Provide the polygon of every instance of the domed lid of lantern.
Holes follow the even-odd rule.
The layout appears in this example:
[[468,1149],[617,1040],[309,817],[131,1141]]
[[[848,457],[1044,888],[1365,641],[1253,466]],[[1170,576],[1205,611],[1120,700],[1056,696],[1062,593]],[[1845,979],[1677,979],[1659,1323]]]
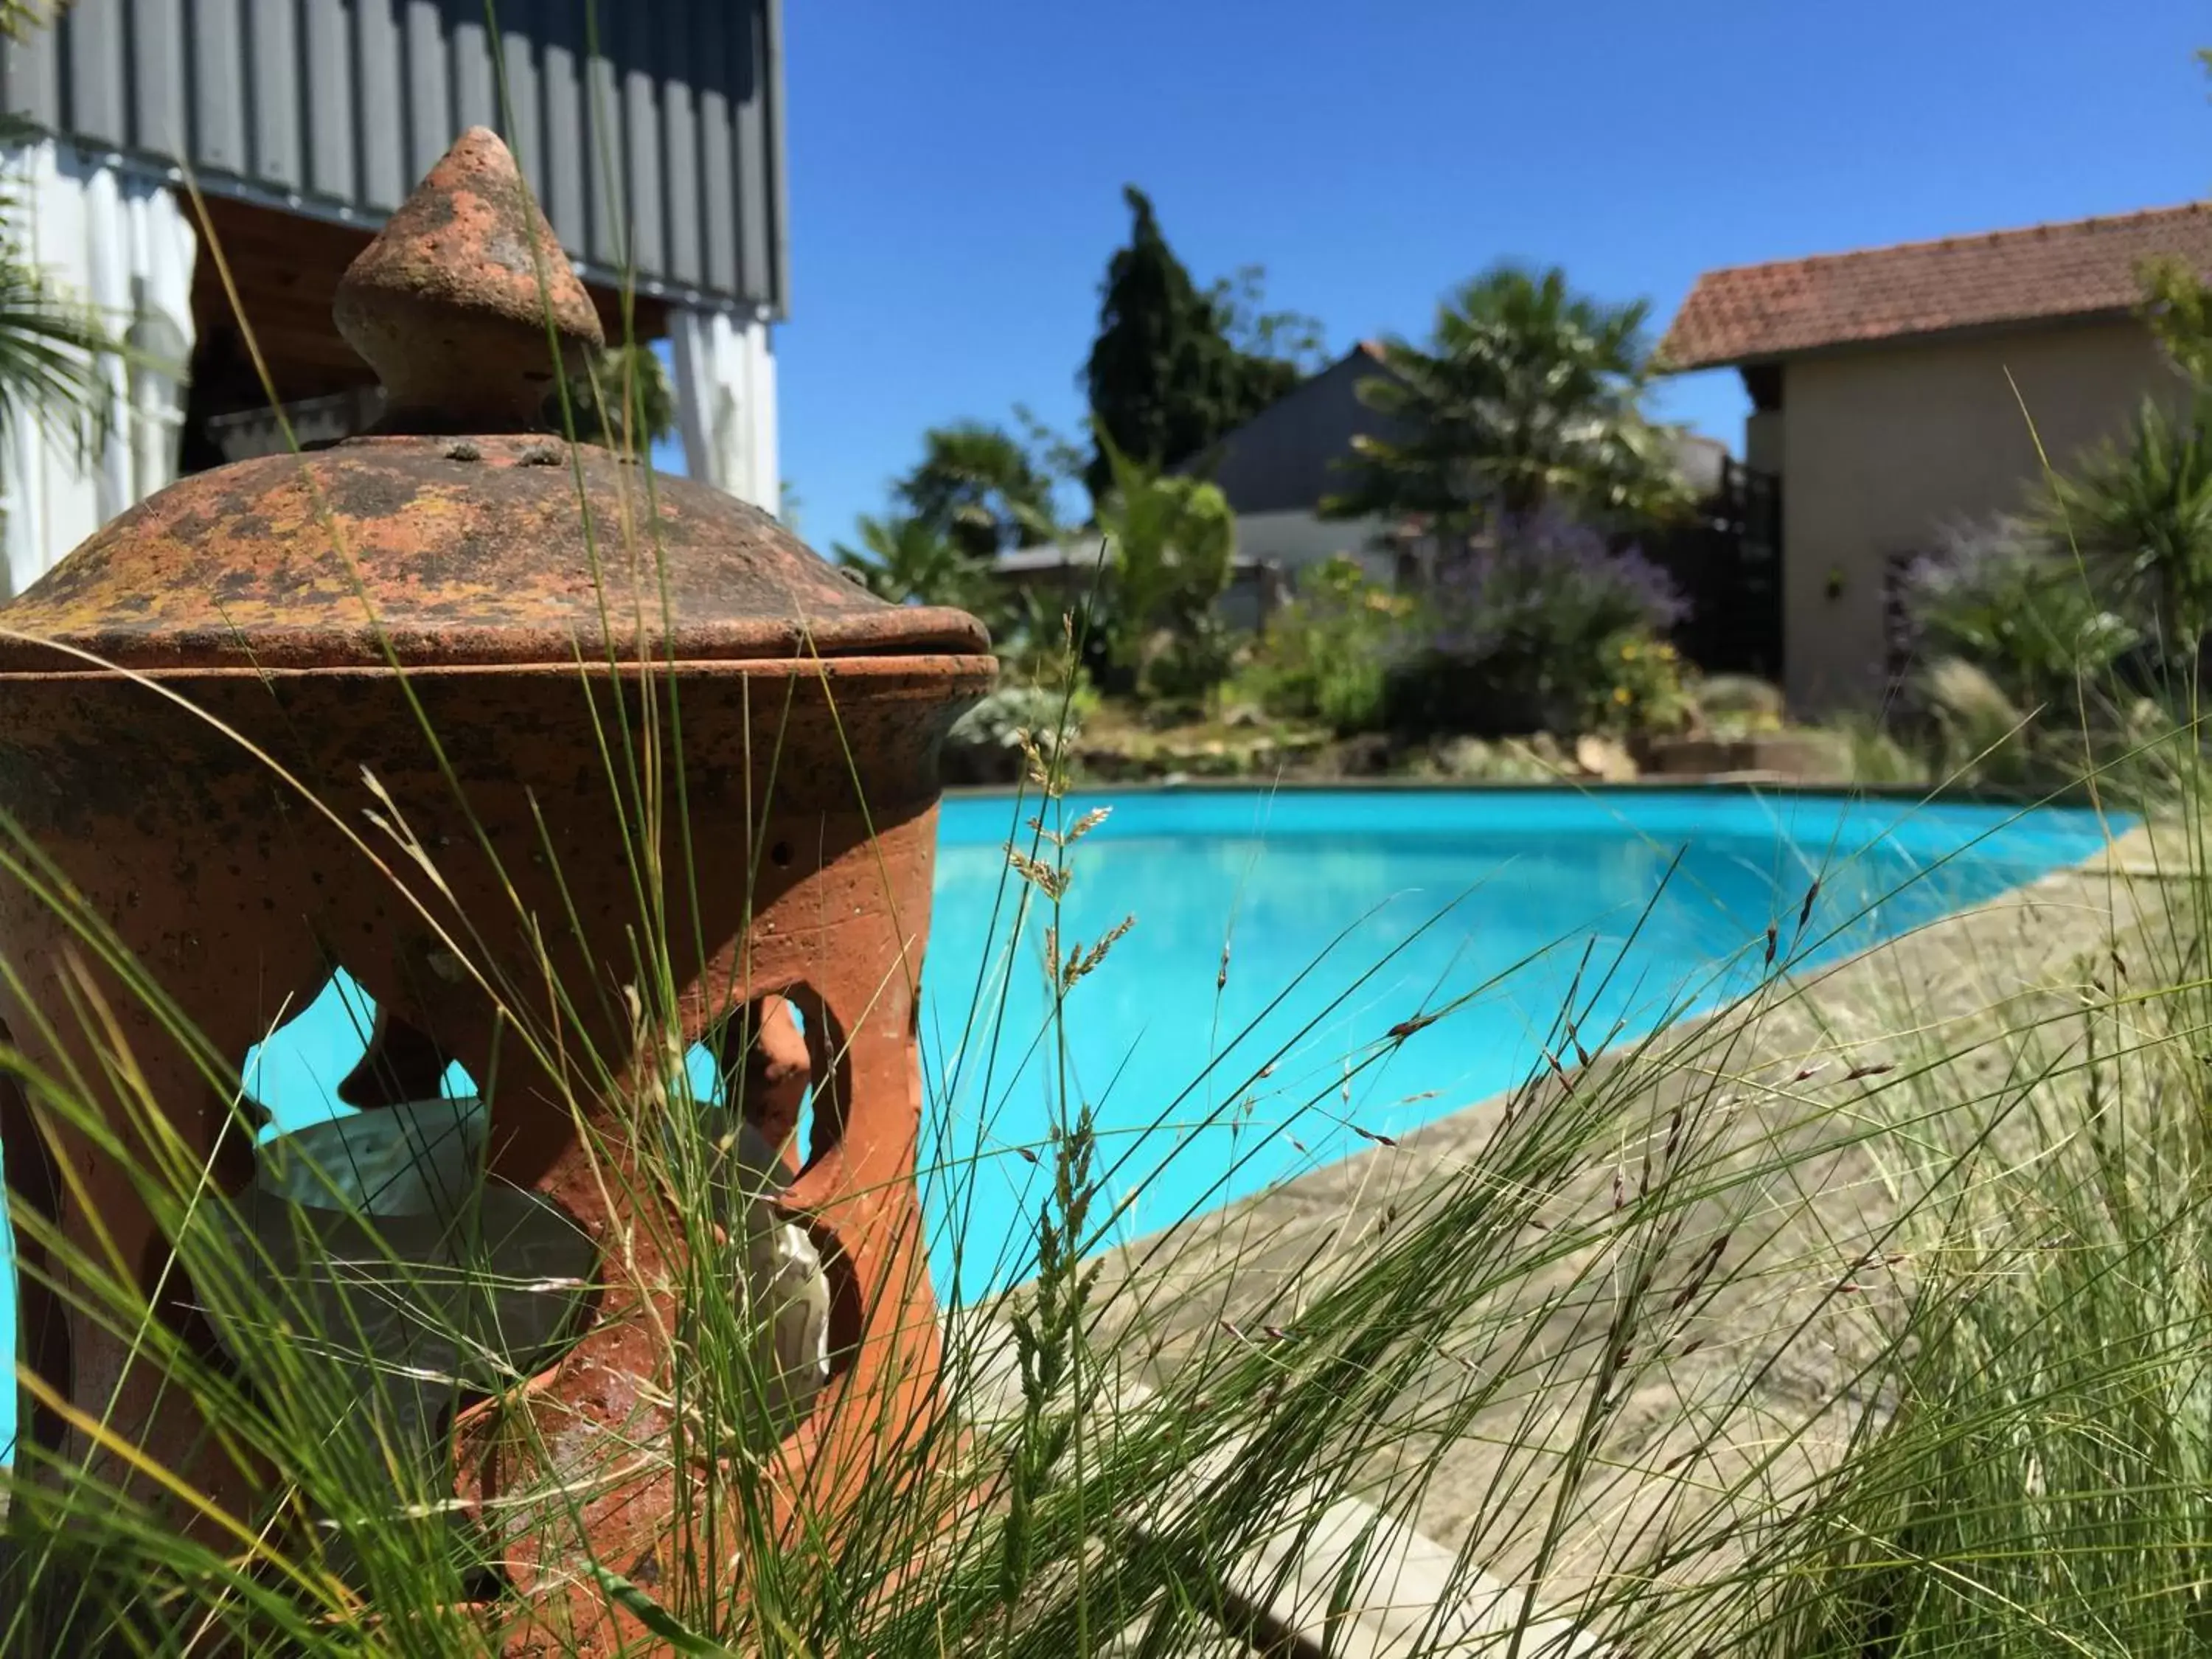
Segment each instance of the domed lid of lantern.
[[380,375],[387,411],[375,433],[312,453],[250,459],[181,480],[106,526],[0,612],[0,671],[268,669],[662,661],[982,653],[989,642],[981,624],[962,611],[896,605],[868,592],[758,509],[720,491],[547,432],[549,399],[603,338],[597,313],[497,136],[482,127],[465,132],[343,276],[333,312],[341,333]]

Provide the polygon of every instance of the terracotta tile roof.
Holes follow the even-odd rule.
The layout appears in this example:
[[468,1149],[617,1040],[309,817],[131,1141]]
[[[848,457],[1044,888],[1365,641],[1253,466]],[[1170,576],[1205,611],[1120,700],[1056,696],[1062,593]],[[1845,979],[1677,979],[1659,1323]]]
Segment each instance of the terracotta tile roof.
[[1960,328],[2122,312],[2140,301],[2136,269],[2147,258],[2177,256],[2212,276],[2212,204],[2192,205],[1712,271],[1700,276],[1660,345],[1669,367],[1689,369],[1763,360],[1841,344],[1899,338]]

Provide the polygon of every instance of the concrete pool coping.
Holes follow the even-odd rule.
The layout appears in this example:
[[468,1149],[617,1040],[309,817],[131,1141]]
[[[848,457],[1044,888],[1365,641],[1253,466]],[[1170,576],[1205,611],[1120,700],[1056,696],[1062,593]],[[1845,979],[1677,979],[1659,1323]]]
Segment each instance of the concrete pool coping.
[[[1137,1288],[1149,1308],[1170,1310],[1135,1334],[1108,1325],[1100,1334],[1126,1381],[1113,1409],[1144,1409],[1157,1382],[1224,1334],[1261,1328],[1332,1238],[1353,1245],[1392,1218],[1428,1169],[1474,1157],[1495,1128],[1507,1091],[1431,1121],[1389,1148],[1373,1146],[1109,1252],[1100,1294],[1110,1310],[1115,1293]],[[1443,1455],[1410,1513],[1368,1504],[1348,1491],[1321,1495],[1368,1516],[1377,1535],[1363,1544],[1363,1527],[1334,1520],[1307,1536],[1308,1516],[1285,1515],[1283,1532],[1257,1547],[1275,1571],[1255,1592],[1253,1613],[1294,1652],[1319,1655],[1346,1639],[1377,1656],[1401,1651],[1408,1631],[1512,1623],[1534,1565],[1522,1547],[1489,1547],[1474,1536],[1504,1462],[1484,1435]],[[1923,981],[1938,994],[1924,1007],[1924,1024],[1976,1017],[1987,1005],[1961,1006],[1972,988],[1954,970],[1984,934],[2030,958],[2014,963],[2022,988],[2042,983],[2066,962],[2142,926],[2154,911],[2157,890],[2192,871],[2190,859],[2160,848],[2171,826],[2141,821],[2086,859],[1806,974],[1803,1000],[1754,1039],[1742,1071],[1801,1072],[1811,1055],[1826,1055],[1832,1084],[1850,1082],[1850,1067],[1834,1063],[1838,1045],[1850,1055],[1855,1017],[1881,1005],[1874,975]],[[1553,1652],[1579,1651],[1592,1638],[1574,1627],[1573,1604],[1601,1589],[1598,1571],[1554,1570],[1537,1588],[1538,1618],[1527,1636],[1550,1639]],[[1664,1424],[1665,1402],[1658,1402],[1654,1474],[1624,1501],[1649,1510],[1662,1503],[1681,1455],[1671,1444],[1683,1425]],[[1326,1618],[1340,1571],[1360,1549],[1358,1572],[1364,1605],[1348,1630]],[[1724,1007],[1668,1027],[1670,1038],[1719,1030],[1736,1011]],[[1625,1060],[1616,1049],[1555,1080],[1557,1088]],[[1783,1373],[1778,1410],[1815,1411],[1788,1395],[1808,1379]],[[1719,1374],[1729,1349],[1719,1343],[1705,1350],[1705,1367]],[[1455,1571],[1463,1549],[1481,1565],[1473,1571]]]
[[[1654,775],[1620,781],[1561,778],[1554,781],[1452,780],[1401,777],[1322,779],[1282,779],[1199,777],[1071,782],[1069,794],[1245,794],[1383,793],[1501,795],[1580,794],[1632,796],[1658,793],[1800,797],[1841,800],[1896,801],[1923,805],[2091,808],[2134,815],[2134,810],[2102,799],[2096,791],[2081,787],[2057,791],[1989,787],[1932,792],[1924,785],[1838,785],[1775,776],[1732,775],[1702,778]],[[1040,792],[1009,785],[949,787],[941,793],[946,800],[1035,799]]]
[[[1124,1264],[1182,1235],[1174,1249],[1145,1269],[1170,1274],[1188,1265],[1179,1258],[1222,1243],[1219,1231],[1240,1215],[1256,1231],[1289,1235],[1292,1256],[1320,1230],[1356,1233],[1400,1195],[1407,1150],[1441,1158],[1489,1133],[1500,1097],[1492,1095],[1407,1133],[1398,1150],[1370,1149],[1313,1170],[1191,1223],[1134,1242],[1114,1254]],[[2080,863],[2060,867],[1992,901],[1957,912],[1808,974],[1836,1000],[1849,1000],[1849,980],[1874,957],[1929,949],[1928,940],[1985,915],[2019,909],[2023,898],[2045,889],[2058,911],[2074,908],[2097,883],[2109,884],[2172,879],[2176,871],[2157,860],[2152,825],[2139,825]],[[1656,779],[1626,784],[1460,784],[1421,780],[1291,782],[1257,786],[1225,781],[1107,786],[1111,794],[1396,792],[1519,796],[1572,793],[1593,795],[1680,794],[1812,796],[1824,799],[1928,800],[1922,789],[1874,790]],[[1389,1632],[1420,1628],[1422,1598],[1442,1596],[1453,1581],[1454,1547],[1431,1534],[1450,1537],[1452,1527],[1429,1525],[1426,1504],[1414,1515],[1396,1517],[1375,1510],[1393,1528],[1382,1555],[1370,1558],[1361,1582],[1372,1586]],[[1333,1524],[1306,1546],[1280,1595],[1255,1588],[1252,1599],[1296,1650],[1315,1651],[1299,1638],[1336,1587],[1336,1574],[1325,1552],[1358,1548],[1365,1528],[1356,1514]],[[1498,1560],[1499,1576],[1455,1587],[1470,1620],[1519,1597],[1516,1562]],[[2066,805],[2063,801],[1992,800],[1984,795],[1936,798],[1942,805]],[[948,797],[1015,799],[1012,789],[947,791]],[[1727,1017],[1725,1012],[1694,1016],[1669,1029],[1683,1034]],[[1190,1310],[1202,1325],[1236,1316],[1225,1297],[1222,1310]],[[1367,1650],[1380,1655],[1400,1650],[1380,1632]],[[1141,1382],[1131,1385],[1128,1409],[1142,1409],[1146,1390]],[[2108,902],[2099,933],[2117,925],[2118,903]],[[1261,1301],[1279,1285],[1265,1284],[1246,1290]],[[1470,1589],[1486,1598],[1480,1610],[1466,1606]],[[1449,1503],[1451,1485],[1467,1485],[1479,1475],[1446,1486],[1436,1502]],[[1575,1639],[1554,1623],[1549,1630],[1561,1640]],[[1329,1638],[1346,1652],[1340,1627]],[[1283,1550],[1271,1540],[1259,1553]],[[1275,1571],[1274,1556],[1259,1565]]]

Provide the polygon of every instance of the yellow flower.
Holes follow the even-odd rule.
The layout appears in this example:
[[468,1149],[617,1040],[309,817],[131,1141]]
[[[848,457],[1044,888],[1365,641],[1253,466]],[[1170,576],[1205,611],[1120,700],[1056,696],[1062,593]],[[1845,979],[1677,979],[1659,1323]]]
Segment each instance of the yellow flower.
[[1628,688],[1622,686],[1617,686],[1613,692],[1613,700],[1617,705],[1626,706],[1632,702],[1632,694]]
[[1657,653],[1662,660],[1671,662],[1676,659],[1677,653],[1671,644],[1662,643],[1657,647]]

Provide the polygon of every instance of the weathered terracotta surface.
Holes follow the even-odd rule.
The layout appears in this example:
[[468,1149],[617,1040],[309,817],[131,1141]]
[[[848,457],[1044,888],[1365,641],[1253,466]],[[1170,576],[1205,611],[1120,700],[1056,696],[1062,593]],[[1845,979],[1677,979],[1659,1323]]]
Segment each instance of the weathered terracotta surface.
[[981,626],[963,613],[889,606],[820,560],[760,511],[692,481],[653,475],[601,448],[542,437],[489,435],[467,439],[371,436],[302,456],[264,457],[191,477],[117,519],[0,614],[18,637],[0,641],[0,672],[82,667],[70,648],[132,670],[191,668],[500,665],[617,659],[696,661],[900,653],[974,654],[988,647]]
[[[459,1436],[461,1494],[505,1500],[669,1426],[661,1400],[681,1293],[701,1232],[635,1172],[631,1139],[655,1071],[654,1031],[633,1014],[641,908],[662,918],[679,1041],[714,1046],[750,1118],[780,1141],[814,1080],[813,1135],[781,1206],[811,1232],[831,1275],[834,1384],[779,1455],[785,1487],[864,1480],[896,1436],[927,1421],[938,1355],[915,1182],[921,1098],[915,1012],[930,906],[939,739],[994,671],[973,619],[875,601],[753,508],[616,459],[509,431],[461,439],[401,432],[189,478],[97,535],[0,616],[0,804],[229,1064],[345,967],[379,1005],[378,1039],[341,1093],[366,1107],[404,1099],[457,1058],[489,1092],[493,1173],[553,1195],[606,1248],[591,1326],[573,1353],[518,1397],[471,1412]],[[99,1077],[95,1046],[72,1011],[85,984],[105,999],[167,1126],[234,1192],[251,1174],[251,1148],[219,1091],[34,892],[0,875],[0,940],[21,983],[0,983],[0,1019],[35,1068]],[[496,368],[514,315],[513,226],[493,209],[513,165],[488,134],[470,134],[362,263],[396,341],[434,313],[466,362],[481,337]],[[27,1291],[24,1322],[33,1369],[79,1407],[112,1419],[139,1446],[241,1517],[264,1514],[266,1472],[240,1457],[116,1335]],[[23,1103],[0,1090],[13,1192],[85,1249],[104,1236],[150,1292],[169,1261],[156,1216],[116,1158],[68,1132],[37,1144]],[[605,1561],[672,1563],[679,1504],[670,1471],[632,1471],[584,1506],[590,1545]],[[550,1619],[583,1621],[591,1653],[641,1637],[510,1537],[512,1651],[534,1651]],[[214,1351],[175,1276],[162,1317]],[[500,998],[559,1042],[534,1056],[500,1013]],[[93,1455],[49,1416],[26,1417],[40,1443]],[[546,237],[556,321],[573,277]],[[520,424],[522,396],[464,406]],[[120,1099],[108,1124],[130,1146],[144,1140]],[[93,1460],[125,1486],[153,1495],[112,1457]]]
[[718,1064],[728,1080],[728,1093],[746,1102],[746,1114],[781,1155],[787,1169],[794,1173],[805,1152],[793,1140],[813,1072],[812,1062],[789,1000],[772,994],[757,1000],[719,1029],[713,1044]]
[[556,377],[548,333],[559,341],[562,367],[573,371],[604,338],[598,312],[562,253],[548,223],[524,188],[510,153],[494,133],[479,127],[465,133],[346,272],[335,299],[334,322],[349,343],[376,371],[387,398],[388,419],[405,429],[464,432],[506,430],[541,422]]

